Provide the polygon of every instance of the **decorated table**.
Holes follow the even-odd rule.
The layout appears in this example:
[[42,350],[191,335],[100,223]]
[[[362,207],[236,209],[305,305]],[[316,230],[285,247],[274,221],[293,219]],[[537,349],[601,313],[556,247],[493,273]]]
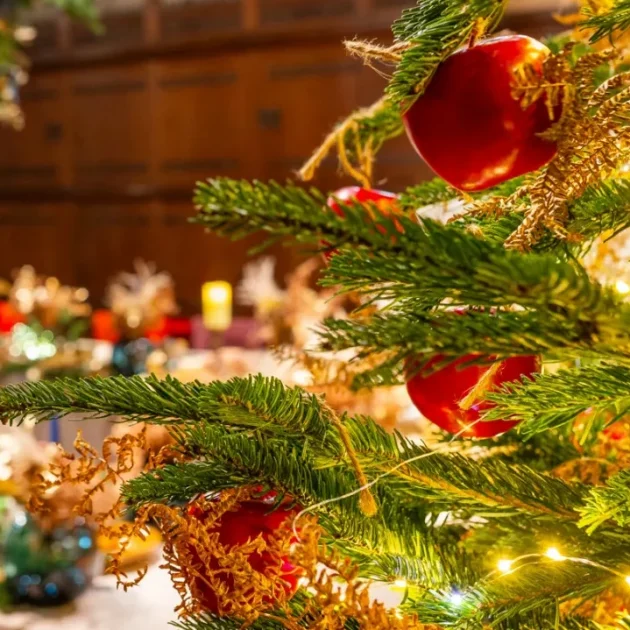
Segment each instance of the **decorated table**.
[[151,566],[145,579],[136,587],[125,594],[116,587],[114,576],[100,576],[95,579],[90,589],[70,604],[61,607],[44,609],[21,608],[7,614],[0,613],[0,630],[80,630],[136,630],[140,629],[153,630],[167,630],[169,621],[173,619],[173,611],[179,600],[166,571],[159,569],[158,564]]

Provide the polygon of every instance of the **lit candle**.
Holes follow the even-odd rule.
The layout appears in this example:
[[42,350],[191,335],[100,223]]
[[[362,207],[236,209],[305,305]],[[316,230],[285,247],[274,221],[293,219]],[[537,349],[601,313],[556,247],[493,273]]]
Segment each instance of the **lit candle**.
[[222,281],[204,283],[202,287],[202,296],[203,318],[204,325],[209,331],[223,332],[228,329],[232,321],[232,287],[228,282]]

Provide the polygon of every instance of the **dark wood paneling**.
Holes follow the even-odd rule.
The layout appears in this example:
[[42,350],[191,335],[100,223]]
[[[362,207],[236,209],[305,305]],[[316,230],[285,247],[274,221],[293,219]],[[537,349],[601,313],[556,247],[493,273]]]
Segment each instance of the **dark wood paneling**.
[[96,72],[83,71],[74,73],[72,84],[72,113],[73,135],[72,141],[73,167],[76,186],[81,189],[120,188],[132,194],[150,185],[150,162],[152,151],[151,139],[149,83],[148,65],[107,68]]
[[259,18],[261,26],[284,25],[293,25],[314,20],[319,20],[352,16],[354,10],[354,0],[319,0],[315,2],[311,0],[260,0]]
[[62,158],[65,129],[62,104],[63,79],[61,73],[41,75],[33,75],[27,85],[22,89],[21,98],[27,125],[20,133],[0,124],[0,190],[50,189],[61,185]]
[[78,22],[73,22],[71,34],[73,47],[79,52],[83,50],[105,50],[112,46],[119,47],[136,47],[142,45],[144,38],[144,15],[142,11],[125,11],[102,15],[101,20],[103,31],[99,33],[95,32]]
[[[340,44],[334,45],[314,46],[307,49],[293,49],[273,51],[261,57],[256,104],[257,109],[259,145],[264,148],[261,176],[282,181],[293,174],[303,163],[332,127],[358,104],[358,79],[363,68],[360,63],[347,57]],[[321,186],[334,188],[339,185],[336,163],[331,160],[323,164],[318,181]]]
[[75,279],[73,225],[74,207],[70,204],[8,202],[0,202],[0,230],[2,234],[2,246],[0,250],[0,277],[8,278],[12,270],[25,264],[30,264],[43,273],[57,276],[65,282],[72,283]]
[[33,42],[28,47],[28,54],[36,60],[43,58],[47,55],[55,52],[59,46],[59,42],[58,21],[54,19],[46,19],[44,20],[38,20],[33,22],[33,26],[36,30],[36,36]]
[[158,254],[162,244],[156,238],[156,206],[152,203],[84,203],[77,207],[74,229],[76,240],[73,248],[77,282],[89,288],[95,302],[102,300],[109,279],[121,270],[132,270],[134,259],[139,258],[152,261]]
[[161,13],[162,34],[166,41],[176,41],[190,37],[197,38],[201,36],[209,36],[227,32],[236,32],[241,28],[243,13],[240,0],[216,0],[212,2],[200,2],[164,4]]
[[256,131],[250,81],[251,59],[245,54],[225,58],[172,60],[157,63],[155,71],[155,91],[156,105],[154,130],[156,145],[157,176],[161,186],[191,190],[197,180],[216,175],[247,176],[254,172],[253,156],[250,149]]

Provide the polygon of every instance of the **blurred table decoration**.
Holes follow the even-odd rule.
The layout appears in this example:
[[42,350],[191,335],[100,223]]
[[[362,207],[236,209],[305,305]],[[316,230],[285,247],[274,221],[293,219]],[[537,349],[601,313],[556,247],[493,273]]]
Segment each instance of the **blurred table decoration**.
[[176,313],[178,309],[175,298],[174,284],[170,275],[165,272],[157,272],[154,265],[137,259],[134,264],[135,273],[121,272],[111,282],[107,290],[107,301],[110,309],[108,318],[105,313],[99,312],[93,320],[93,333],[96,338],[104,338],[115,342],[112,362],[114,370],[118,373],[127,376],[144,372],[147,359],[154,347],[163,341],[167,333],[166,321],[168,316]]
[[27,512],[26,503],[32,489],[47,468],[58,456],[56,445],[37,442],[28,426],[0,428],[0,601],[4,608],[24,603],[40,606],[60,605],[72,600],[85,589],[94,575],[103,569],[96,550],[94,528],[72,513],[77,494],[62,487],[46,496],[46,517],[36,520]]
[[241,304],[253,307],[255,317],[259,324],[258,337],[266,344],[272,346],[287,345],[295,348],[302,349],[312,346],[316,339],[315,327],[327,317],[342,317],[345,313],[344,304],[348,298],[337,298],[335,289],[317,290],[313,288],[315,276],[323,264],[319,257],[310,258],[298,266],[287,278],[287,288],[283,291],[275,281],[275,259],[268,257],[264,257],[245,265],[242,280],[237,289],[237,296]]
[[5,630],[93,630],[167,630],[171,629],[172,611],[179,602],[177,591],[173,589],[168,573],[152,565],[143,582],[123,595],[120,589],[116,588],[115,576],[105,575],[94,578],[91,588],[71,604],[52,609],[20,609],[7,614],[0,613],[0,629]]
[[50,330],[57,336],[62,336],[67,339],[76,340],[87,330],[91,308],[87,301],[90,296],[86,288],[64,285],[55,277],[37,274],[33,266],[25,265],[15,272],[12,284],[7,283],[3,286],[9,307],[4,307],[6,318],[14,317],[17,323],[21,322],[39,326],[43,330]]

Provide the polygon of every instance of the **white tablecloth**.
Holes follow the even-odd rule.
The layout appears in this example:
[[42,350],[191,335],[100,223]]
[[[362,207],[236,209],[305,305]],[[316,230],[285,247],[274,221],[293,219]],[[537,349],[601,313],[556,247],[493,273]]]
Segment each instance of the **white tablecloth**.
[[179,601],[178,595],[172,586],[167,572],[153,565],[143,581],[137,586],[125,592],[116,588],[113,576],[99,576],[90,588],[73,603],[63,607],[47,609],[20,609],[8,614],[0,614],[0,630],[162,630],[173,629],[168,624],[176,618],[174,610]]

